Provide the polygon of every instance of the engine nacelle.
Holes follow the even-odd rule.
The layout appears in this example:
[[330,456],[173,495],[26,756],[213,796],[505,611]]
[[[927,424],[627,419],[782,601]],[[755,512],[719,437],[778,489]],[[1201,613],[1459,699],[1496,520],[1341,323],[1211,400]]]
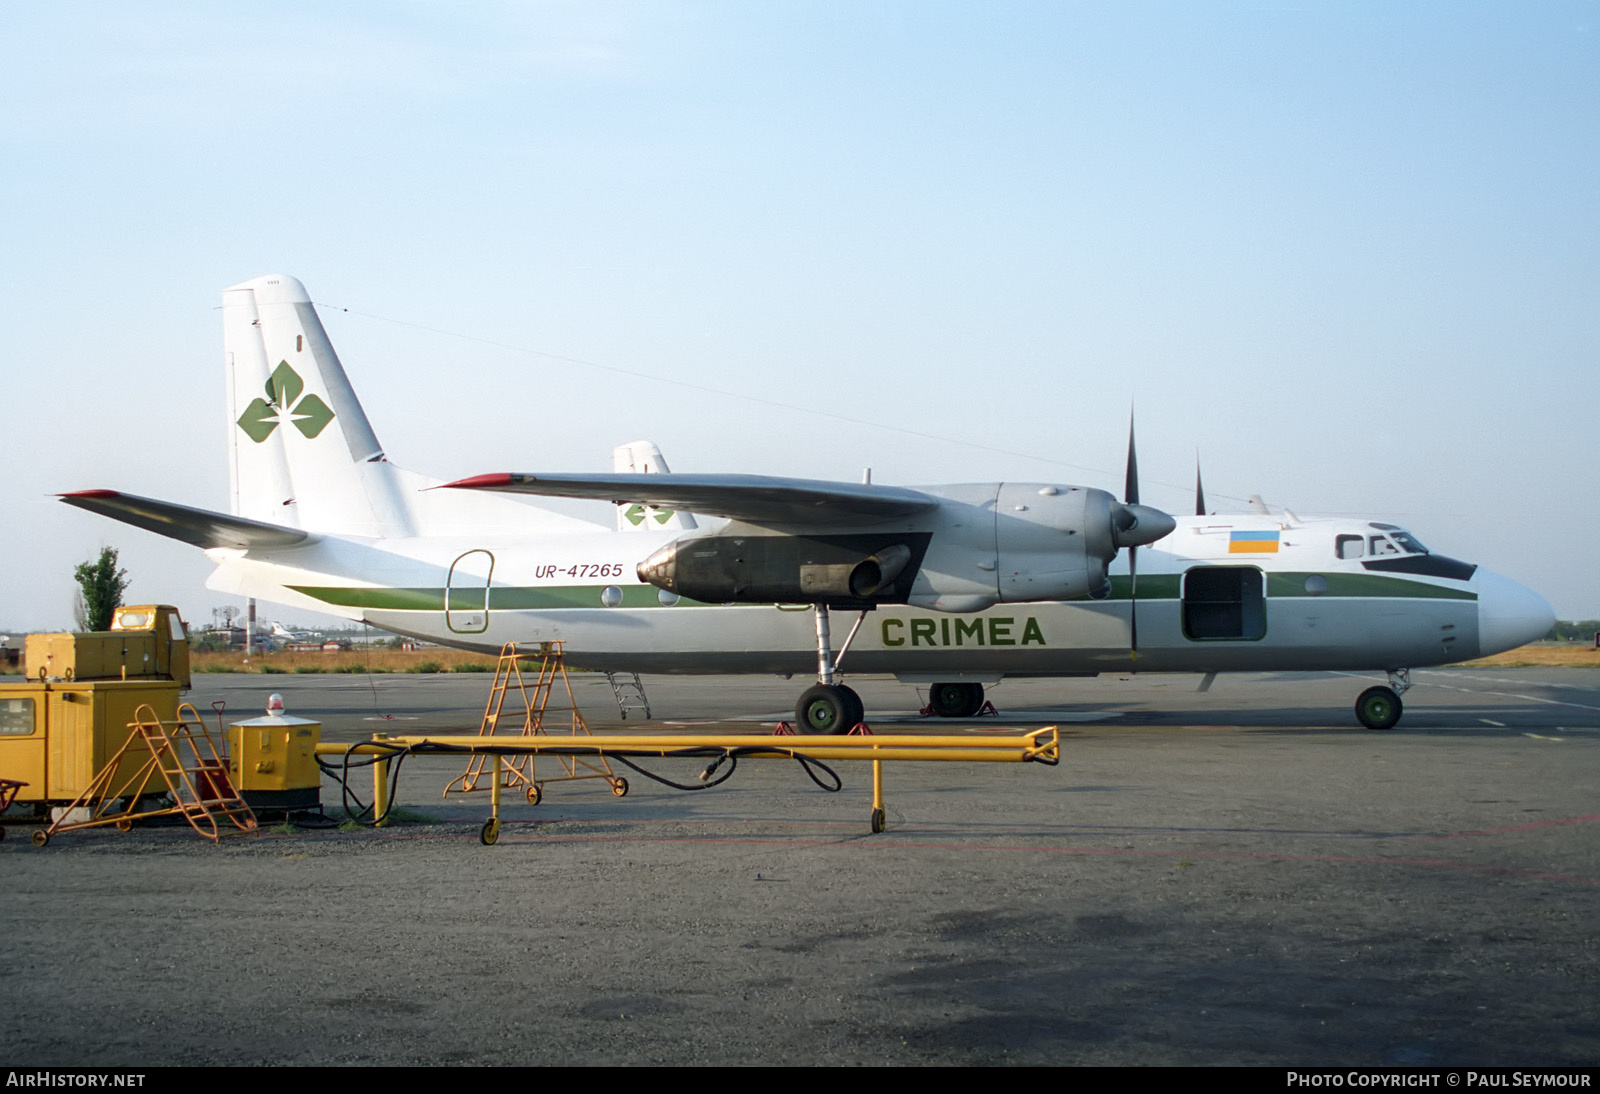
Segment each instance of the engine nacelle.
[[745,528],[732,535],[726,529],[713,534],[679,538],[656,552],[638,566],[639,579],[686,597],[710,603],[816,603],[864,607],[881,603],[904,603],[930,536],[926,532],[797,536]]
[[1110,593],[1109,566],[1120,548],[1151,543],[1172,531],[1176,524],[1170,516],[1150,507],[1124,504],[1104,490],[1047,483],[1005,483],[940,489],[951,502],[938,513],[940,521],[908,602],[917,607],[956,613],[978,611],[996,604],[1106,597]]
[[1110,592],[1109,565],[1119,549],[1153,542],[1173,530],[1173,518],[1151,507],[1122,504],[1104,490],[1039,483],[1005,483],[922,488],[943,500],[938,508],[914,521],[918,529],[810,534],[736,523],[713,532],[679,538],[658,551],[637,567],[640,580],[707,603],[814,603],[861,608],[898,602],[948,612],[976,612],[999,602],[1012,603],[1104,597]]

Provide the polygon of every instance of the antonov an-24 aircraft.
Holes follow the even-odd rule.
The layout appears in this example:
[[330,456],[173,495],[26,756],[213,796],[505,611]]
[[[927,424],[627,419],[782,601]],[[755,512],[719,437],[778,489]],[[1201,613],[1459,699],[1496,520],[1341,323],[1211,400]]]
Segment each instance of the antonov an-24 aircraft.
[[[838,679],[842,667],[928,686],[935,714],[970,717],[983,706],[984,688],[1008,676],[1066,677],[1135,671],[1387,670],[1389,684],[1362,691],[1355,713],[1371,729],[1395,725],[1411,667],[1465,660],[1534,641],[1553,625],[1552,608],[1532,591],[1478,566],[1433,553],[1404,529],[1382,522],[1267,514],[1207,515],[1176,517],[1139,503],[1131,433],[1126,497],[1076,485],[1014,482],[908,487],[741,475],[671,474],[648,441],[617,448],[614,474],[488,474],[444,485],[389,464],[303,286],[290,276],[266,276],[224,290],[231,515],[100,489],[62,495],[65,502],[201,547],[216,565],[209,588],[356,619],[393,632],[480,651],[560,639],[571,665],[621,672],[818,674],[798,702],[797,719],[809,732],[842,731],[863,720],[861,699]],[[512,493],[596,499],[616,505],[614,528],[547,511]],[[835,647],[829,614],[852,620],[847,639]],[[690,514],[723,519],[701,527]]]

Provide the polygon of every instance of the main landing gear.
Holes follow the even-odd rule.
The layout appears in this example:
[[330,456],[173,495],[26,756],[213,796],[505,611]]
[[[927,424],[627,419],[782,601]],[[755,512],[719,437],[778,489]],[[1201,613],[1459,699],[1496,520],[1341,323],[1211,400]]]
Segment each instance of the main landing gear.
[[948,682],[931,685],[927,712],[942,718],[969,718],[977,715],[984,705],[984,689],[982,684]]
[[845,641],[836,655],[831,651],[828,608],[825,604],[815,604],[814,608],[818,653],[818,683],[803,693],[796,707],[796,722],[800,732],[814,734],[844,734],[863,722],[864,706],[858,694],[847,686],[835,683],[835,673],[866,616],[866,611],[861,612]]
[[1389,687],[1379,686],[1368,688],[1360,694],[1355,705],[1355,712],[1358,719],[1367,729],[1386,730],[1393,728],[1399,721],[1403,711],[1403,706],[1400,695],[1410,688],[1409,669],[1388,670]]

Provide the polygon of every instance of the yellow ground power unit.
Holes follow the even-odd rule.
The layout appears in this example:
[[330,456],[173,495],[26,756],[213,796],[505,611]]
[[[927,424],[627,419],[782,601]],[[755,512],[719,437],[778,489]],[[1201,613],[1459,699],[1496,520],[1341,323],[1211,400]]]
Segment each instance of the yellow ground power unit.
[[119,607],[108,632],[32,634],[27,637],[25,648],[25,673],[30,679],[68,681],[149,678],[174,680],[187,690],[191,681],[186,627],[176,608],[169,605]]
[[313,810],[320,807],[321,772],[316,760],[316,748],[321,739],[321,723],[284,714],[281,694],[269,696],[266,716],[231,724],[228,730],[231,782],[244,800],[256,812]]
[[[26,783],[16,792],[15,803],[62,803],[76,799],[132,735],[129,725],[140,705],[147,705],[164,718],[176,718],[180,687],[175,680],[129,680],[0,683],[0,778]],[[117,765],[130,778],[150,757],[147,749],[132,748]],[[113,777],[109,785],[109,796],[115,796],[126,779]]]
[[[76,800],[134,733],[130,728],[140,706],[148,706],[160,719],[176,719],[180,691],[191,684],[187,632],[178,610],[169,604],[118,608],[109,632],[30,634],[25,643],[25,682],[0,684],[0,779],[26,783],[15,792],[13,803],[61,803]],[[115,796],[124,783],[150,759],[142,744],[127,751],[107,785],[105,796]]]

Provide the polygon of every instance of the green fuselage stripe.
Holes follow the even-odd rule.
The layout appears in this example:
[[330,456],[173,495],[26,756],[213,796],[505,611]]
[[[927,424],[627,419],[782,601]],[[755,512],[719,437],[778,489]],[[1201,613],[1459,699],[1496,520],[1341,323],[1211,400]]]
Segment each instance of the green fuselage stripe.
[[[446,590],[442,587],[412,587],[408,588],[289,586],[293,590],[329,604],[357,608],[412,611],[443,611]],[[608,586],[583,586],[494,587],[489,590],[489,609],[503,611],[547,610],[602,607],[601,595]],[[653,586],[616,586],[622,593],[621,607],[637,608],[662,607],[658,590]],[[484,589],[454,588],[450,590],[450,608],[453,612],[484,609]],[[682,598],[679,603],[696,607],[700,602]]]
[[[1268,598],[1396,598],[1477,600],[1474,592],[1379,574],[1287,572],[1266,574]],[[622,595],[621,608],[662,608],[657,588],[646,585],[612,586],[582,585],[578,586],[494,587],[488,591],[488,609],[500,611],[532,611],[602,607],[601,596],[605,588],[617,587]],[[446,591],[444,587],[330,587],[289,585],[290,589],[331,605],[353,608],[405,611],[443,611]],[[1181,596],[1181,575],[1154,574],[1138,578],[1138,596],[1141,601],[1176,600]],[[485,606],[483,589],[451,588],[449,609],[456,611],[482,610]],[[1126,575],[1112,578],[1111,600],[1129,600],[1132,582]],[[1327,580],[1327,591],[1314,594],[1305,589],[1306,578],[1317,575]],[[677,603],[682,606],[707,606],[685,597]]]

